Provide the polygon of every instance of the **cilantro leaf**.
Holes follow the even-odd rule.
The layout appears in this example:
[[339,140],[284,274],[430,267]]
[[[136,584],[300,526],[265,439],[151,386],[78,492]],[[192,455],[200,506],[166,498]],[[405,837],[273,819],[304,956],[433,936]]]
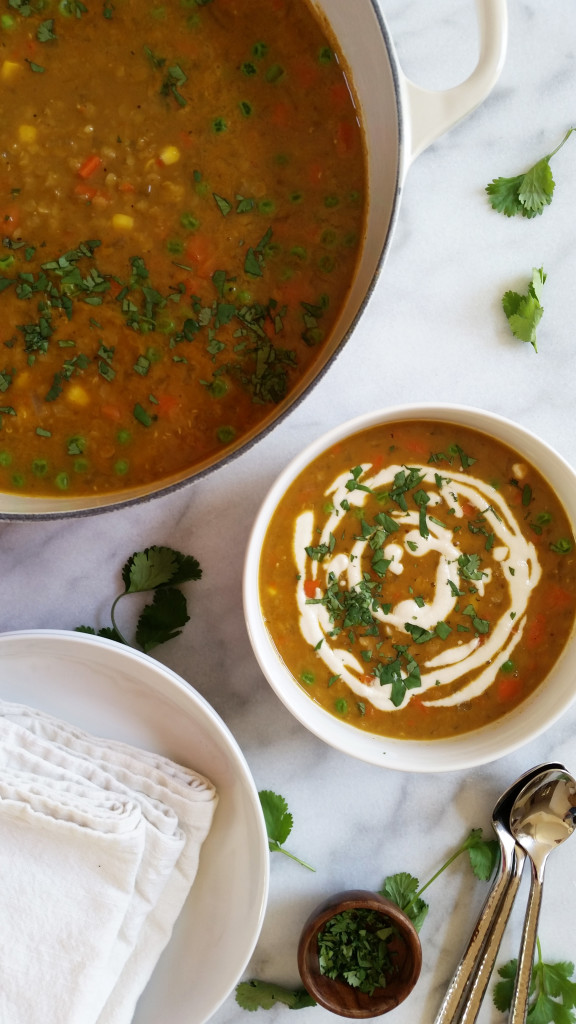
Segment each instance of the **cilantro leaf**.
[[269,1009],[278,1003],[282,1003],[292,1010],[317,1005],[305,989],[292,990],[275,984],[254,979],[249,981],[239,983],[236,988],[236,1001],[243,1009],[254,1011],[260,1008]]
[[57,39],[57,37],[54,31],[54,18],[48,19],[42,22],[38,27],[36,35],[39,42],[46,42]]
[[576,129],[571,127],[566,133],[562,141],[553,152],[536,162],[528,171],[513,177],[498,177],[486,186],[485,190],[493,209],[511,218],[518,213],[525,217],[532,218],[543,213],[544,208],[552,202],[555,184],[549,162]]
[[412,900],[418,889],[419,885],[419,880],[414,876],[406,872],[401,872],[385,878],[380,894],[394,902],[401,908]]
[[495,984],[493,992],[493,1001],[497,1009],[503,1013],[507,1011],[511,1006],[514,988],[514,983],[517,971],[517,959],[513,959],[498,969],[498,974],[501,980]]
[[526,294],[522,295],[512,291],[507,291],[502,298],[502,305],[512,333],[522,341],[531,343],[537,353],[537,344],[536,329],[542,317],[544,310],[541,304],[543,286],[547,277],[542,268],[533,268],[533,275]]
[[136,631],[136,640],[146,653],[160,644],[177,637],[181,632],[180,628],[188,622],[190,617],[187,612],[187,603],[184,594],[178,589],[165,587],[155,591],[152,603],[145,606],[138,620]]
[[417,896],[419,885],[418,879],[405,871],[385,878],[381,889],[380,894],[398,905],[409,917],[418,932],[421,928],[429,909],[428,904]]
[[[198,562],[193,556],[185,555],[168,547],[155,546],[133,554],[121,569],[125,590],[115,598],[111,608],[112,627],[100,629],[97,635],[129,645],[128,641],[119,628],[115,619],[115,610],[119,601],[128,594],[142,593],[148,591],[154,591],[153,601],[144,607],[137,622],[135,640],[146,653],[159,645],[180,635],[181,629],[189,620],[186,597],[178,588],[180,584],[201,579],[202,571]],[[80,626],[76,630],[96,635],[96,631],[92,627]]]
[[293,815],[289,812],[287,803],[284,797],[269,790],[263,790],[258,793],[263,814],[269,842],[269,852],[280,852],[312,871],[316,870],[299,858],[284,849],[283,844],[291,833],[293,825]]
[[105,638],[114,640],[121,643],[125,643],[124,639],[119,635],[115,629],[107,627],[102,628],[97,631],[92,627],[85,626],[81,626],[75,627],[75,631],[76,631],[92,635],[97,635]]
[[470,554],[463,553],[458,558],[458,571],[460,576],[467,580],[480,580],[488,574],[480,569],[480,555],[476,553]]
[[[574,1024],[576,1018],[572,1012],[576,1004],[576,983],[572,979],[574,972],[574,964],[570,962],[548,963],[543,960],[539,940],[537,946],[538,954],[532,970],[527,1018],[528,1024]],[[493,1000],[496,1007],[504,1013],[510,1009],[512,1001],[517,970],[517,960],[512,960],[498,969],[500,979],[493,988]]]
[[492,875],[499,861],[499,845],[497,840],[483,840],[482,829],[473,829],[464,845],[464,849],[468,849],[469,859],[474,875],[481,880],[487,881]]
[[122,577],[125,584],[125,593],[136,593],[154,589],[161,586],[173,585],[201,578],[201,572],[199,564],[193,557],[184,555],[168,547],[153,546],[131,556],[126,563],[122,570]]
[[524,174],[513,177],[499,177],[486,186],[485,190],[489,196],[492,208],[499,212],[510,218],[522,210],[519,201],[519,191],[524,180]]
[[293,817],[288,808],[287,802],[283,797],[268,790],[259,791],[259,797],[265,821],[267,833],[270,840],[279,844],[283,844],[291,833],[293,825]]

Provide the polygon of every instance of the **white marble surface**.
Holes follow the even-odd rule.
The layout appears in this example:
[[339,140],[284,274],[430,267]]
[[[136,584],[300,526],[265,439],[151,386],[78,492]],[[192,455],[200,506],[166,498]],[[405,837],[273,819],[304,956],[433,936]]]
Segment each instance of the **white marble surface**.
[[[119,570],[130,553],[152,544],[169,544],[200,559],[205,578],[188,589],[192,618],[181,637],[158,650],[157,657],[195,686],[213,705],[233,731],[246,756],[258,787],[284,793],[296,820],[288,846],[317,867],[313,874],[275,853],[272,859],[270,899],[263,930],[247,974],[293,985],[297,983],[296,948],[300,927],[313,906],[328,893],[347,887],[379,887],[385,874],[405,869],[425,879],[474,825],[489,828],[491,805],[509,782],[530,766],[554,757],[576,772],[576,708],[538,740],[513,755],[474,771],[435,776],[402,775],[356,762],[322,744],[289,715],[263,679],[249,645],[242,614],[241,579],[244,549],[255,511],[277,472],[308,439],[366,409],[415,400],[459,401],[509,416],[533,430],[576,465],[574,386],[576,370],[572,301],[576,268],[576,138],[571,139],[552,164],[558,188],[552,205],[541,218],[507,220],[490,210],[482,188],[496,174],[516,174],[552,149],[575,120],[576,10],[573,0],[514,0],[510,4],[510,37],[506,63],[498,85],[481,108],[417,159],[408,176],[394,241],[383,274],[355,335],[315,390],[282,424],[252,450],[195,485],[148,503],[84,519],[0,525],[0,628],[73,628],[80,622],[107,625],[110,602],[119,589]],[[473,0],[381,0],[404,70],[424,87],[451,86],[471,69],[475,54]],[[429,892],[431,910],[422,932],[424,959],[422,978],[410,999],[393,1014],[397,1024],[430,1023],[487,891],[460,861]],[[576,845],[566,844],[549,862],[540,933],[547,959],[573,959],[576,910]],[[511,336],[499,306],[505,289],[525,287],[534,265],[548,272],[538,354]],[[214,1024],[240,1024],[244,1019],[293,1020],[284,1007],[248,1019],[230,997],[213,1018]],[[499,962],[517,953],[526,887],[522,888]],[[332,1016],[318,1007],[299,1011],[300,1024],[320,1024]],[[503,1020],[487,1000],[480,1015],[483,1023]]]

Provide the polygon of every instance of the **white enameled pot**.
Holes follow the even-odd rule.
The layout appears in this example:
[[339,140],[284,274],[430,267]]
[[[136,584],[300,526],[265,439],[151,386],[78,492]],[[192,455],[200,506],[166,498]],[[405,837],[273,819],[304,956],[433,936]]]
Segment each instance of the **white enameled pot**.
[[165,493],[198,479],[217,466],[245,450],[283,418],[293,406],[305,396],[352,333],[375,284],[390,245],[407,172],[412,162],[425,148],[473,110],[486,98],[498,79],[504,61],[507,38],[507,0],[476,0],[479,37],[479,55],[476,68],[464,82],[444,91],[426,91],[409,80],[401,70],[378,0],[311,0],[319,15],[329,23],[352,75],[361,110],[367,145],[369,206],[365,238],[356,276],[330,341],[298,387],[249,434],[240,438],[237,446],[189,471],[155,483],[103,494],[77,497],[33,497],[25,495],[0,493],[0,519],[49,518],[100,511]]

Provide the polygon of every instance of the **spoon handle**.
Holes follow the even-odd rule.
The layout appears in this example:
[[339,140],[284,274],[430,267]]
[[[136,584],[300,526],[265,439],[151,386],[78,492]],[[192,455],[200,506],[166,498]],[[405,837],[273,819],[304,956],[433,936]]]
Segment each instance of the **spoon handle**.
[[[460,1017],[459,1011],[462,1001],[469,991],[470,985],[474,985],[476,970],[482,959],[486,943],[492,934],[492,927],[501,908],[505,908],[505,918],[498,937],[491,946],[491,961],[486,960],[485,970],[492,966],[501,940],[504,927],[517,891],[524,859],[524,852],[520,851],[520,859],[517,855],[519,849],[508,850],[501,844],[501,871],[486,900],[471,936],[466,950],[456,969],[436,1018],[434,1024],[458,1024]],[[490,974],[483,974],[485,978],[478,1004],[478,1008]]]
[[542,865],[539,872],[532,861],[532,878],[526,915],[522,937],[509,1024],[525,1024],[527,1014],[533,963],[536,945],[538,923],[542,898],[544,865]]
[[526,856],[524,850],[517,845],[515,852],[513,871],[508,887],[502,899],[498,913],[484,947],[478,967],[470,986],[459,1024],[475,1024],[494,966],[497,954],[501,944],[504,932],[519,886]]

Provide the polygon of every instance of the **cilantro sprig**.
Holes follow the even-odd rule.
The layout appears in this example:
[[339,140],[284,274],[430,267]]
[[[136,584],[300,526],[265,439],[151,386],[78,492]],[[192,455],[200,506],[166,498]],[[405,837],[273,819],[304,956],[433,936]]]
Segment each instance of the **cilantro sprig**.
[[269,852],[280,852],[309,870],[316,871],[313,867],[285,849],[283,845],[290,834],[293,826],[293,817],[288,808],[287,802],[284,797],[269,790],[262,790],[258,793],[262,809],[269,842]]
[[[574,1024],[576,1017],[573,1011],[576,1007],[576,981],[572,980],[575,969],[573,962],[548,963],[543,960],[540,942],[537,939],[537,956],[532,971],[527,1019],[528,1024]],[[494,985],[493,1000],[496,1008],[504,1013],[510,1009],[512,1001],[517,970],[517,960],[513,959],[497,970],[501,980]]]
[[283,986],[255,979],[251,980],[239,983],[236,988],[236,1002],[245,1010],[254,1011],[260,1008],[265,1009],[270,1009],[278,1003],[283,1004],[290,1009],[298,1009],[317,1005],[305,989],[289,989]]
[[181,584],[201,579],[202,571],[198,562],[193,556],[183,554],[168,547],[152,546],[132,555],[123,566],[122,577],[125,589],[115,599],[111,607],[112,628],[106,627],[99,630],[86,626],[77,626],[77,631],[105,637],[131,646],[118,625],[115,614],[119,601],[128,594],[154,592],[152,603],[146,605],[139,616],[135,636],[136,643],[147,653],[160,644],[180,635],[181,629],[189,620],[186,597],[179,588]]
[[502,305],[511,330],[514,336],[525,342],[529,342],[537,353],[537,341],[536,330],[544,311],[541,303],[543,288],[547,276],[542,267],[533,269],[532,279],[528,286],[527,294],[522,295],[513,291],[507,291],[502,298]]
[[549,154],[540,160],[525,172],[512,177],[498,177],[486,186],[485,190],[494,209],[510,218],[518,213],[527,218],[532,218],[542,213],[546,206],[552,202],[555,185],[550,166],[550,160],[562,147],[576,128],[570,127],[560,144]]
[[472,829],[466,838],[456,849],[426,883],[421,886],[418,879],[409,873],[403,872],[386,877],[380,890],[380,894],[398,905],[410,919],[418,932],[421,928],[429,909],[428,904],[421,897],[428,888],[454,861],[464,853],[468,853],[471,869],[478,879],[486,881],[491,877],[498,863],[499,855],[499,848],[497,840],[484,840],[482,828]]

